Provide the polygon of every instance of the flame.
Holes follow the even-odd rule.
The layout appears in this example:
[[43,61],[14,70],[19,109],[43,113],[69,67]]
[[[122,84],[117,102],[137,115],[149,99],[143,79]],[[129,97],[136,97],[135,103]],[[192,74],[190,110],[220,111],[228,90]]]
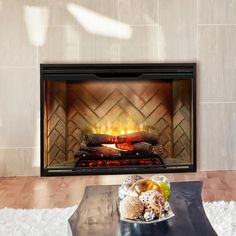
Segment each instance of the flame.
[[93,133],[101,134],[118,135],[127,134],[146,130],[145,125],[144,123],[138,125],[131,119],[127,119],[126,121],[122,122],[114,122],[114,124],[111,124],[109,121],[106,125],[102,124],[97,124],[92,130]]
[[104,146],[118,150],[120,150],[124,151],[124,150],[117,148],[115,144],[102,144],[102,146]]

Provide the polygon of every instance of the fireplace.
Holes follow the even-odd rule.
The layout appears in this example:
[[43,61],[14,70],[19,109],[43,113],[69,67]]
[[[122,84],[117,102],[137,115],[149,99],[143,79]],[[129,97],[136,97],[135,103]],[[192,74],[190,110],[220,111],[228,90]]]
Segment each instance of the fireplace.
[[196,65],[183,63],[181,64],[75,64],[71,65],[59,64],[41,64],[41,175],[67,175],[100,174],[143,173],[196,171],[196,110],[195,106],[196,82]]

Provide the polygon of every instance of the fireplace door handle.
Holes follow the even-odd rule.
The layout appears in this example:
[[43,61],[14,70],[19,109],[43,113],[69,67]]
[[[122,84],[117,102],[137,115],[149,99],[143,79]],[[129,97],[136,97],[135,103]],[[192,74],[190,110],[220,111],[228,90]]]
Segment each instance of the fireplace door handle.
[[126,73],[122,74],[118,73],[117,74],[113,73],[115,74],[94,74],[94,76],[96,79],[103,80],[154,80],[158,78],[156,77],[160,77],[155,73]]
[[126,73],[122,74],[118,73],[107,73],[102,74],[98,73],[100,74],[81,74],[77,75],[77,78],[80,80],[148,80],[157,79],[158,75],[153,73],[147,74],[149,73],[140,73],[142,74],[136,73]]
[[93,74],[95,75],[97,79],[102,80],[106,79],[113,80],[128,80],[126,79],[132,80],[136,80],[140,78],[143,74],[141,73],[96,73],[98,74]]

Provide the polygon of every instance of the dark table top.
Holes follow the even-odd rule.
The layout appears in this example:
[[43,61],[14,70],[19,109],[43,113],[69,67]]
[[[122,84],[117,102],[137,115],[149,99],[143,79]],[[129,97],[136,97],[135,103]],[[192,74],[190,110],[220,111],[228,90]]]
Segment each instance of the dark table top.
[[111,185],[101,186],[91,186],[87,187],[80,205],[69,220],[70,228],[73,236],[86,236],[90,235],[101,236],[146,236],[155,235],[178,236],[217,236],[217,235],[209,222],[203,208],[201,194],[202,186],[202,182],[196,181],[192,182],[175,182],[171,183],[172,194],[169,200],[173,211],[176,216],[166,221],[153,224],[147,224],[129,223],[120,221],[118,210],[118,186]]

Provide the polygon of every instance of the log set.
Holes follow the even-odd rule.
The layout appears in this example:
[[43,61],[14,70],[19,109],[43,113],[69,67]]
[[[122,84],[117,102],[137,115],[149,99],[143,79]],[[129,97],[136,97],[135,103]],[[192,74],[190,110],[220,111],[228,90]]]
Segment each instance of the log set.
[[120,143],[116,144],[116,147],[122,150],[130,151],[130,152],[147,153],[153,153],[156,149],[156,151],[161,150],[162,145],[158,144],[157,145],[153,145],[149,143],[145,142],[141,142],[137,143]]
[[119,150],[105,146],[91,146],[81,145],[81,146],[76,156],[88,156],[103,157],[116,156],[120,156],[121,154],[120,150]]
[[141,132],[135,132],[133,133],[116,136],[109,135],[105,134],[86,134],[85,137],[85,141],[86,145],[91,146],[96,146],[104,144],[108,144],[127,143],[133,143],[144,142],[155,145],[156,144],[158,144],[158,137],[156,134],[150,133],[143,131],[139,131]]
[[117,143],[133,143],[144,142],[155,145],[158,144],[158,136],[156,134],[150,133],[143,131],[139,132],[136,132],[128,134],[121,135],[117,136]]
[[[84,157],[88,156],[99,157],[122,157],[123,155],[134,154],[156,154],[162,157],[163,151],[162,145],[158,141],[158,137],[156,134],[150,133],[143,131],[137,132],[116,136],[104,134],[86,134],[84,141],[80,146],[79,150],[75,154],[74,152],[75,157]],[[112,144],[114,145],[112,147],[103,145]]]
[[84,138],[84,140],[87,146],[98,146],[104,144],[113,144],[117,143],[117,137],[115,136],[104,134],[86,134]]

